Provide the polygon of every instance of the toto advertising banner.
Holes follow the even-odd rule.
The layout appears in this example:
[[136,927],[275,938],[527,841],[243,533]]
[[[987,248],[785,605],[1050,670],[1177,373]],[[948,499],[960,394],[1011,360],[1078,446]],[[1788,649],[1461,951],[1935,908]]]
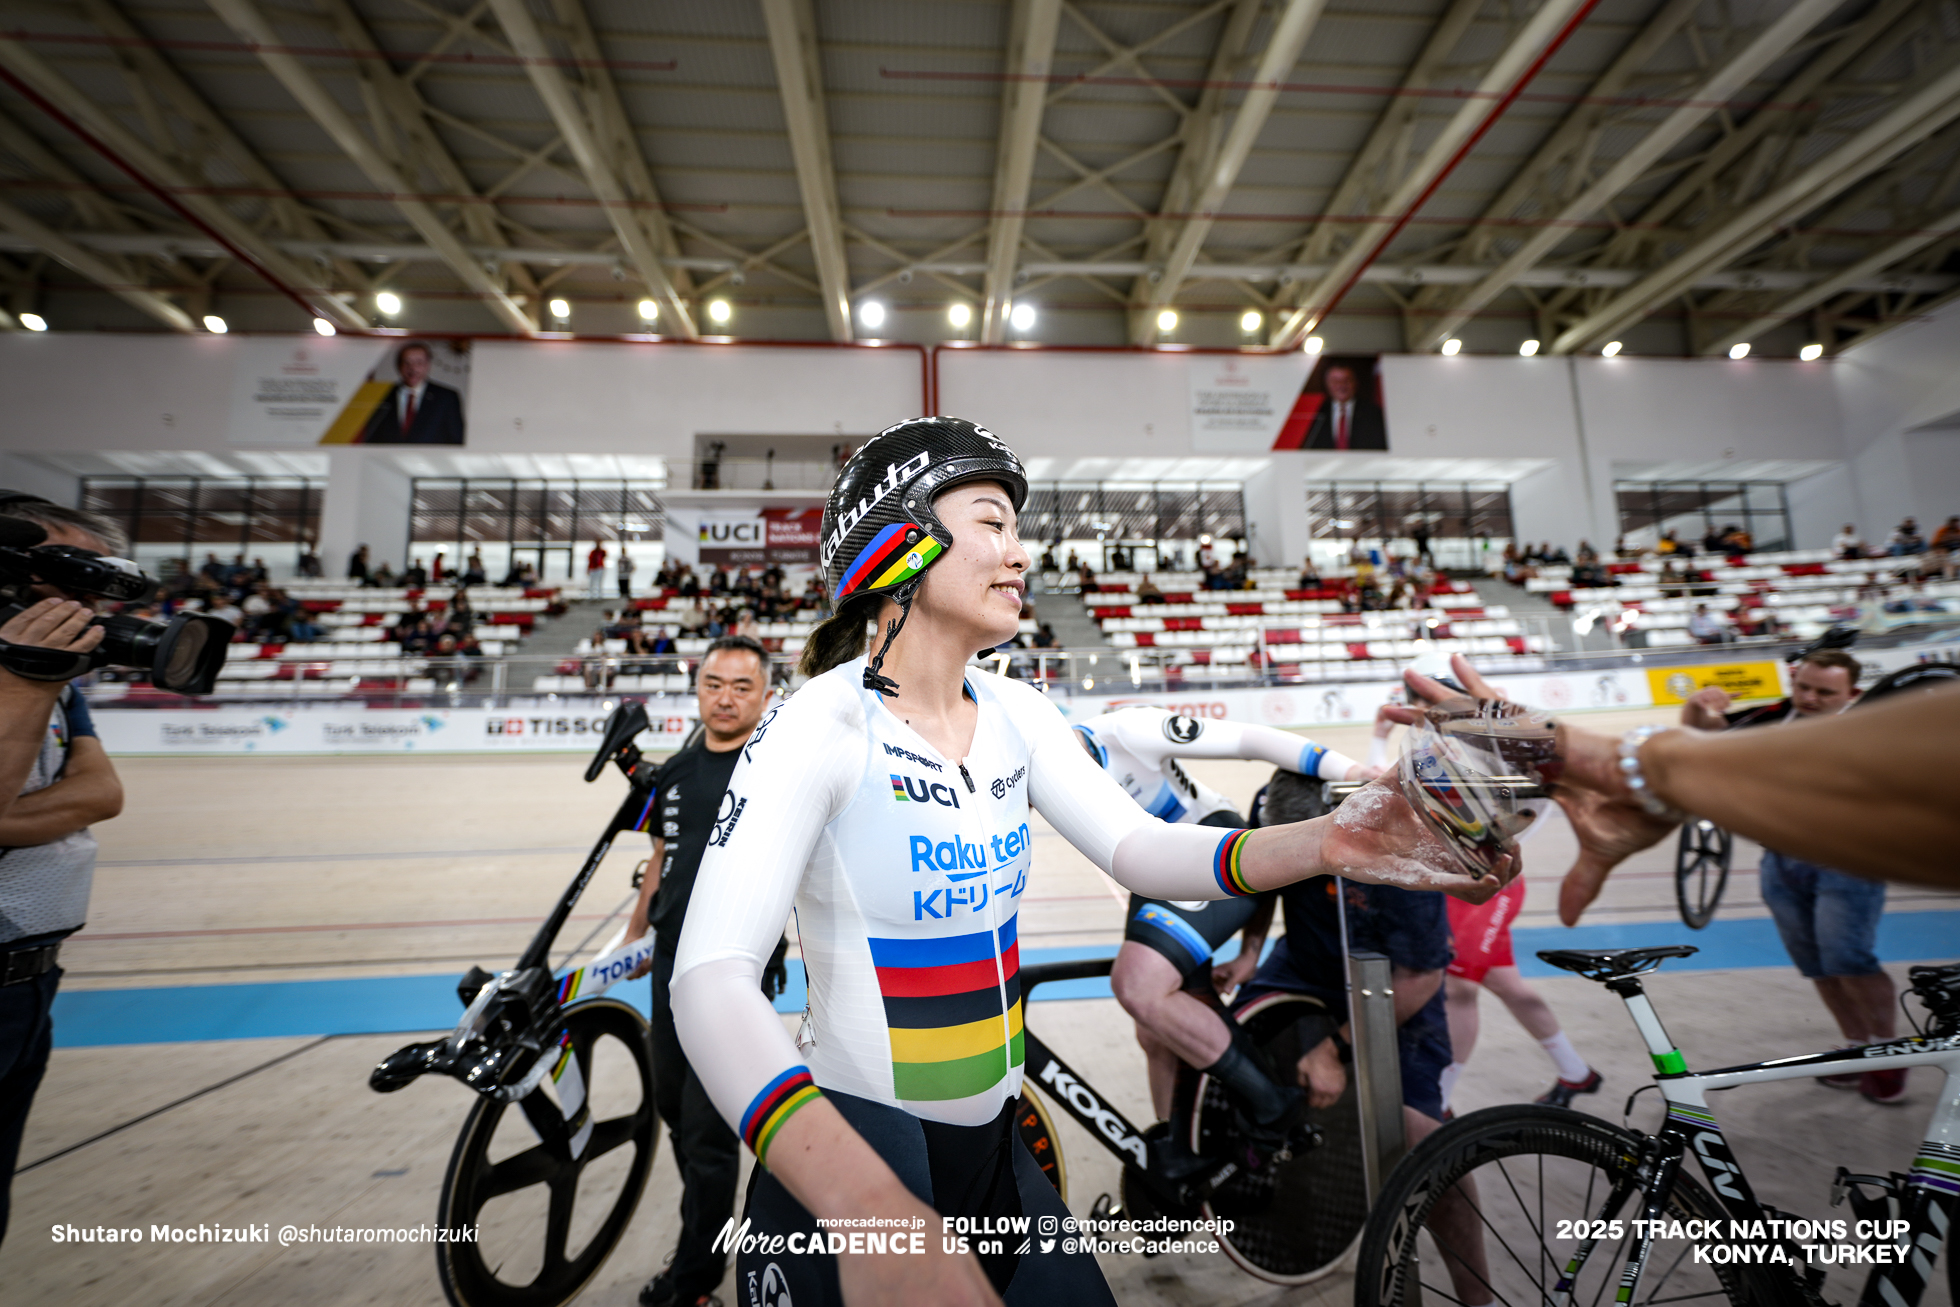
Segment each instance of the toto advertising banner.
[[[547,708],[367,709],[346,705],[324,705],[286,710],[239,707],[195,711],[98,708],[95,717],[104,746],[113,754],[350,753],[565,751],[589,754],[596,747],[608,715],[596,699],[586,703],[560,703]],[[651,725],[640,745],[653,752],[677,748],[696,724],[696,703],[691,697],[651,696],[645,701]]]
[[[1178,692],[1142,691],[1131,694],[1058,696],[1057,703],[1070,720],[1079,720],[1122,707],[1144,705],[1159,707],[1187,716],[1255,722],[1278,727],[1352,724],[1369,725],[1381,704],[1403,701],[1402,683],[1385,681]],[[1556,711],[1645,707],[1654,704],[1644,673],[1636,670],[1490,676],[1491,684],[1504,696],[1529,706]]]

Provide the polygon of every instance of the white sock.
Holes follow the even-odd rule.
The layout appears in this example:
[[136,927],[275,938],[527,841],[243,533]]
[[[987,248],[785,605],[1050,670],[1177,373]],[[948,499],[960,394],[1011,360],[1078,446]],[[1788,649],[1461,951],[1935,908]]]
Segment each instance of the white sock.
[[1569,1083],[1581,1083],[1591,1074],[1588,1065],[1577,1053],[1566,1034],[1561,1030],[1549,1038],[1538,1042],[1554,1062],[1559,1078]]
[[1454,1087],[1465,1068],[1463,1063],[1452,1062],[1442,1072],[1440,1078],[1441,1102],[1445,1110],[1449,1109]]

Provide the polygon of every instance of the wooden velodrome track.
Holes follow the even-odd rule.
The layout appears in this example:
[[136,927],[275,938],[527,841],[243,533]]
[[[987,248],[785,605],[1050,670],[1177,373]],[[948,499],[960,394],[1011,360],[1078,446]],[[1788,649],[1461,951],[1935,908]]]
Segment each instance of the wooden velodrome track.
[[[386,1028],[361,1016],[396,1004],[433,1028],[454,1022],[453,978],[475,962],[496,970],[514,959],[621,795],[617,776],[581,785],[582,758],[560,755],[501,758],[125,758],[126,813],[104,827],[89,927],[68,945],[56,1051],[29,1124],[0,1271],[7,1302],[82,1304],[422,1304],[442,1301],[429,1247],[55,1243],[51,1227],[282,1224],[394,1227],[433,1223],[443,1168],[472,1096],[445,1079],[383,1098],[365,1088],[368,1068],[413,1035],[319,1032]],[[1691,939],[1672,908],[1672,845],[1629,863],[1578,932],[1560,931],[1552,913],[1571,834],[1558,822],[1526,846],[1530,890],[1517,950],[1688,939],[1726,969],[1665,969],[1649,990],[1692,1065],[1732,1063],[1835,1044],[1824,1010],[1782,957],[1755,889],[1756,848],[1739,844],[1729,898],[1713,929]],[[1766,1201],[1808,1216],[1824,1215],[1832,1167],[1881,1172],[1905,1167],[1938,1084],[1921,1071],[1903,1111],[1795,1081],[1725,1098],[1721,1116]],[[1023,950],[1117,945],[1123,914],[1107,880],[1044,827],[1020,931]],[[1240,1275],[1222,1256],[1105,1259],[1122,1303],[1347,1303],[1345,1275],[1287,1292]],[[1135,1120],[1150,1120],[1140,1056],[1112,999],[1037,1002],[1027,1020]],[[1538,980],[1582,1051],[1607,1075],[1607,1092],[1580,1105],[1612,1119],[1647,1071],[1619,1001],[1585,981],[1562,976]],[[664,1146],[631,1230],[580,1301],[626,1307],[673,1247],[679,1186]],[[1459,1110],[1533,1097],[1550,1082],[1550,1062],[1489,998],[1482,1041],[1457,1097]],[[1898,977],[1907,961],[1960,956],[1960,901],[1894,886],[1883,954]],[[1076,1212],[1117,1186],[1114,1163],[1069,1121],[1060,1120]],[[620,840],[564,938],[576,941],[623,899],[640,848]],[[1196,763],[1199,777],[1244,802],[1267,772],[1249,763]],[[1319,732],[1324,743],[1360,755],[1366,731],[1351,726]],[[1660,712],[1597,714],[1587,724],[1618,731]],[[1826,1296],[1849,1301],[1857,1291],[1834,1274]],[[1948,1307],[1943,1274],[1925,1302]]]

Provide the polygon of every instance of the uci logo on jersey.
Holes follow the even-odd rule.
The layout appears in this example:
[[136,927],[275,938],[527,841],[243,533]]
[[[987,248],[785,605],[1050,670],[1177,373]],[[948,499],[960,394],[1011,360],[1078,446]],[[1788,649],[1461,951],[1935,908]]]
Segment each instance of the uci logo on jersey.
[[956,809],[960,807],[956,791],[950,786],[935,782],[929,782],[898,774],[890,774],[893,798],[898,802],[931,802]]

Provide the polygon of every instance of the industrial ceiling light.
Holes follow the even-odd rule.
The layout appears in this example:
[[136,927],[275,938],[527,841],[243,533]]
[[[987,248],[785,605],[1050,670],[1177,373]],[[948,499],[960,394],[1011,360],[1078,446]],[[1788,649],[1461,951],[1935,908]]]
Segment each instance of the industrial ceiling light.
[[1317,355],[1321,353],[1324,347],[1324,341],[1319,336],[1310,336],[1305,341],[1303,346],[1304,352],[1310,355]]
[[1609,342],[1602,347],[1601,352],[1602,356],[1609,358],[1617,356],[1622,350],[1622,342],[1616,340]]
[[858,314],[861,322],[866,328],[875,330],[883,326],[886,319],[886,308],[881,301],[871,300],[863,303],[859,308]]
[[28,330],[34,332],[44,332],[48,330],[48,326],[43,316],[29,312],[24,312],[17,315],[20,324]]
[[1812,343],[1805,346],[1800,350],[1799,357],[1805,362],[1815,361],[1822,357],[1824,350],[1823,344],[1817,343]]
[[1520,344],[1519,351],[1520,356],[1531,357],[1536,355],[1540,348],[1540,341],[1536,339],[1527,339]]
[[313,321],[313,327],[316,333],[324,337],[331,337],[337,334],[334,324],[322,317],[315,317]]
[[1159,332],[1168,333],[1175,331],[1178,321],[1178,315],[1173,309],[1165,308],[1159,312],[1156,318],[1156,325]]
[[1018,331],[1026,332],[1033,328],[1037,319],[1037,311],[1032,303],[1018,302],[1013,305],[1010,315],[1010,324]]
[[1745,342],[1734,344],[1728,351],[1728,356],[1733,360],[1741,360],[1747,357],[1751,349],[1750,343]]
[[732,317],[732,307],[726,299],[714,299],[708,305],[708,315],[712,321],[718,324],[726,324]]
[[217,315],[203,315],[202,323],[206,330],[212,334],[222,335],[228,333],[228,325],[224,319]]
[[1441,345],[1441,353],[1445,356],[1454,356],[1459,353],[1462,347],[1462,341],[1457,338],[1450,338]]
[[965,329],[972,321],[972,310],[965,302],[956,302],[949,307],[947,315],[950,325],[956,329]]
[[637,310],[640,317],[643,321],[650,322],[656,321],[659,316],[659,304],[653,299],[643,299],[638,302]]
[[1241,331],[1249,334],[1259,331],[1263,325],[1263,316],[1258,310],[1248,310],[1242,316],[1240,320]]
[[396,294],[387,290],[376,293],[375,302],[378,311],[387,316],[395,316],[401,312],[403,305],[401,298]]
[[571,307],[568,301],[562,298],[554,298],[549,301],[548,308],[551,315],[555,320],[562,321],[569,319],[571,311]]

